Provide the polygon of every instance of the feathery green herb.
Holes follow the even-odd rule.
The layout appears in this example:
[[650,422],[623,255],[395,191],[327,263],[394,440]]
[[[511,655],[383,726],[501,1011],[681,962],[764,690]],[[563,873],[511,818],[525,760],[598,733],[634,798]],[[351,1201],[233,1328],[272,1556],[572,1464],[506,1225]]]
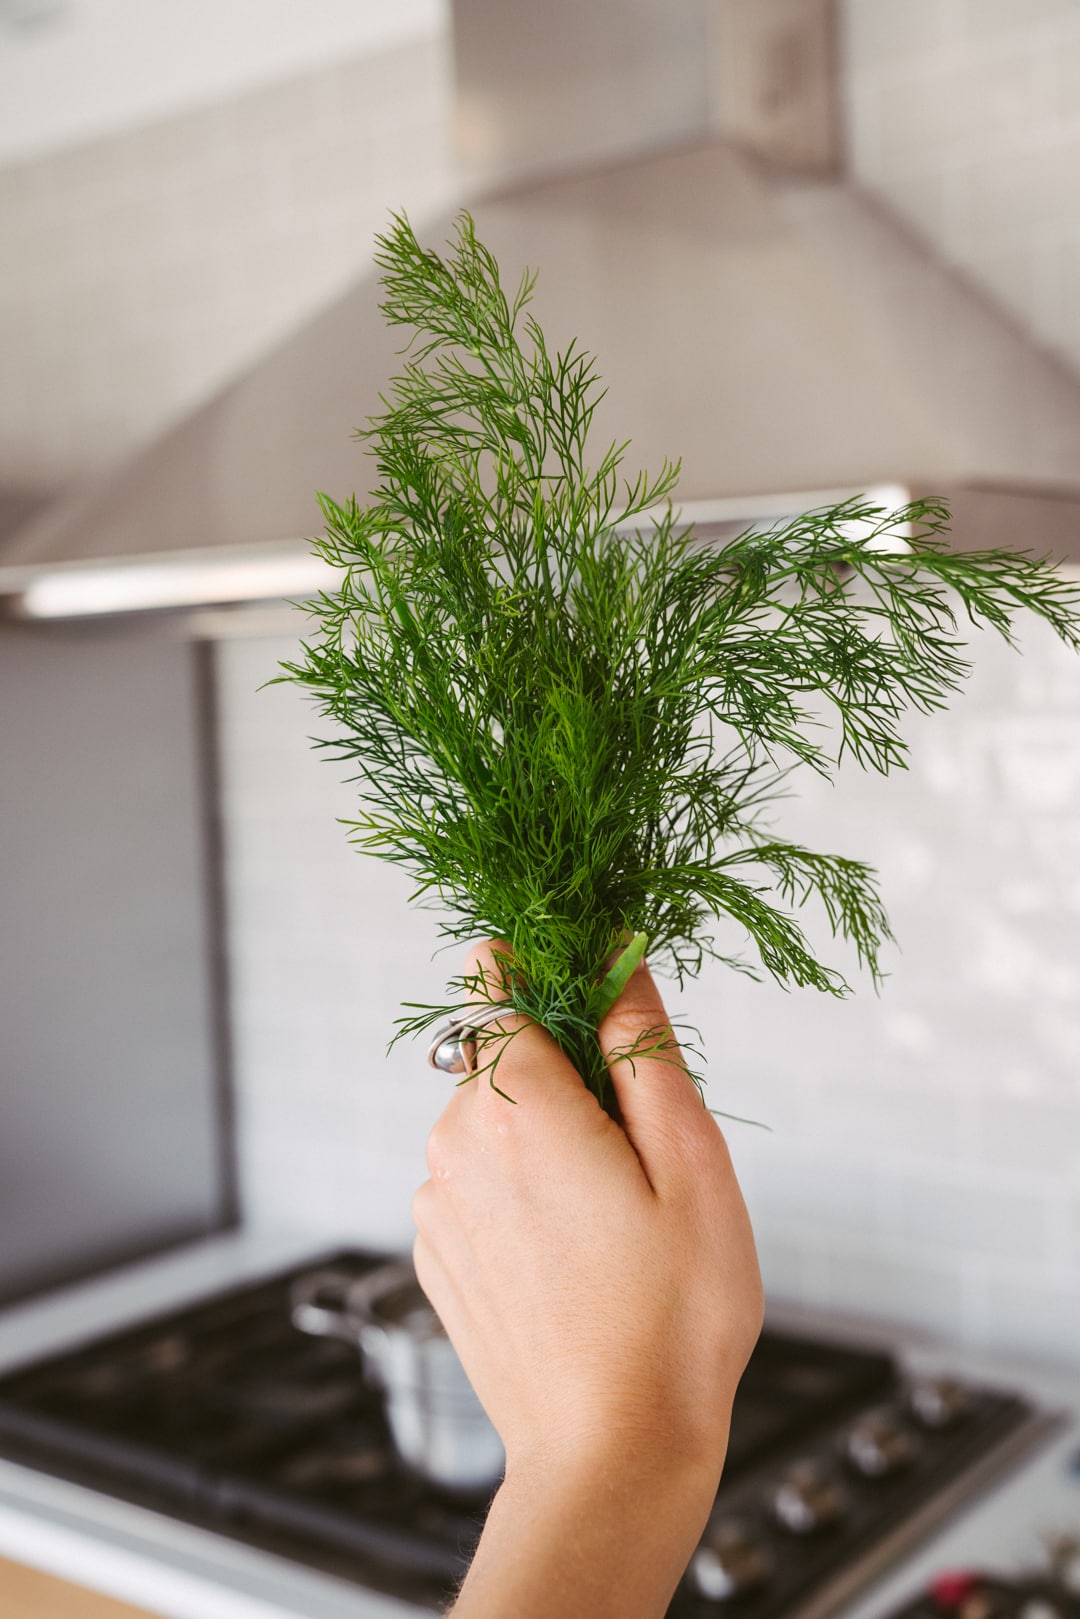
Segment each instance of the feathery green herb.
[[795,914],[812,899],[876,981],[889,926],[872,869],[855,858],[814,852],[776,837],[766,816],[792,769],[804,765],[828,777],[844,757],[881,772],[905,766],[904,711],[941,709],[967,672],[956,616],[1009,633],[1019,609],[1037,613],[1071,646],[1080,646],[1080,594],[1043,559],[1005,549],[959,553],[946,548],[947,509],[932,499],[889,513],[857,499],[713,546],[694,539],[671,504],[679,466],[624,478],[624,444],[587,460],[587,434],[602,391],[592,358],[575,344],[554,353],[527,307],[535,278],[526,273],[512,298],[502,288],[497,264],[462,213],[445,257],[421,248],[404,215],[377,241],[387,322],[415,329],[384,409],[359,436],[375,459],[379,479],[369,505],[320,499],[327,527],[315,550],[341,572],[340,585],[307,605],[319,628],[286,675],[312,692],[335,734],[321,745],[359,768],[354,843],[409,870],[419,898],[442,908],[441,932],[452,940],[499,934],[511,945],[504,982],[496,991],[456,978],[454,1006],[413,1008],[401,1030],[420,1031],[478,990],[533,1016],[551,1032],[604,1106],[612,1101],[595,1027],[644,949],[681,980],[713,956],[744,972],[841,996],[846,980],[816,957]]

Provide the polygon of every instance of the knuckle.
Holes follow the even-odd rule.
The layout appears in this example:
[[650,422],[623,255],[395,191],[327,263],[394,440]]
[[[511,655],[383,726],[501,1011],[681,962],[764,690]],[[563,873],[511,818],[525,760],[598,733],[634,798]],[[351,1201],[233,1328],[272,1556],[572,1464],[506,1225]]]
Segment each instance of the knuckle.
[[637,1008],[616,1003],[606,1016],[603,1026],[605,1040],[616,1047],[611,1055],[620,1059],[653,1057],[682,1065],[680,1048],[662,1010],[655,1007]]
[[464,973],[469,976],[475,976],[488,964],[493,948],[493,941],[480,941],[469,946],[466,952],[464,960]]
[[425,1154],[428,1171],[434,1180],[447,1174],[449,1166],[449,1154],[445,1125],[441,1120],[431,1130],[428,1137]]
[[420,1185],[413,1197],[411,1209],[413,1222],[418,1232],[422,1234],[430,1229],[434,1223],[434,1204],[437,1195],[434,1183],[429,1179]]
[[510,947],[506,939],[492,938],[474,943],[466,952],[463,975],[467,979],[482,979],[493,991],[498,992],[505,974],[505,968],[498,958],[510,956]]
[[616,1001],[601,1026],[608,1033],[619,1036],[620,1043],[634,1044],[644,1050],[659,1046],[677,1051],[678,1047],[663,1008],[650,1001],[648,1005],[638,1005],[625,1001]]

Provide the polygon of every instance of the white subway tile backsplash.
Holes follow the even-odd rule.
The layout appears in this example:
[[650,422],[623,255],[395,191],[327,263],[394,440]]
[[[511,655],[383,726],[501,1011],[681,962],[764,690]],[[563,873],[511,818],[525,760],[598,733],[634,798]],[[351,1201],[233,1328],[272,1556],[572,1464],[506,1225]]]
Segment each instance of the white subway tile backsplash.
[[1055,1182],[1063,1191],[1080,1192],[1080,1094],[1074,1102],[1061,1102],[1034,1090],[1024,1094],[991,1094],[978,1098],[972,1116],[978,1158],[987,1165],[1005,1167],[1025,1173],[1034,1184]]
[[1044,1195],[1010,1186],[1005,1178],[988,1173],[979,1165],[975,1174],[969,1167],[957,1167],[947,1179],[919,1171],[904,1177],[901,1188],[898,1237],[913,1250],[925,1250],[935,1246],[1004,1261],[1030,1259],[1037,1265],[1046,1252],[1049,1232],[1049,1203]]
[[872,1316],[910,1330],[914,1327],[956,1342],[978,1341],[974,1317],[974,1274],[970,1262],[959,1256],[952,1260],[937,1249],[917,1257],[901,1256],[884,1245],[852,1244],[848,1247],[817,1247],[807,1252],[804,1274],[804,1301],[863,1317]]
[[813,1302],[807,1288],[806,1257],[803,1249],[789,1243],[769,1232],[756,1233],[758,1258],[767,1300],[778,1299],[800,1304]]
[[969,1313],[971,1337],[981,1346],[1012,1353],[1031,1353],[1037,1348],[1063,1365],[1075,1366],[1080,1355],[1080,1275],[1074,1267],[1046,1280],[1034,1279],[1022,1272],[1011,1277],[986,1272],[971,1279]]

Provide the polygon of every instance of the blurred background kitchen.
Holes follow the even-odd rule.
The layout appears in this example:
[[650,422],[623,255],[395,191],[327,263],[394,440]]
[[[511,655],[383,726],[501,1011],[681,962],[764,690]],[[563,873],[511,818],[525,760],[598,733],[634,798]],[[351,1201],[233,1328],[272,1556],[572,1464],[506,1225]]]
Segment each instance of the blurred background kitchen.
[[[426,1135],[447,1093],[414,1044],[384,1052],[399,1001],[437,999],[454,965],[398,872],[349,850],[346,773],[309,745],[320,725],[291,686],[268,686],[304,628],[285,600],[318,583],[302,539],[319,528],[313,489],[363,493],[368,469],[352,440],[393,366],[369,268],[374,234],[400,208],[434,242],[466,201],[508,273],[537,267],[539,319],[596,351],[612,395],[598,432],[634,438],[633,464],[684,454],[687,510],[719,534],[849,491],[944,493],[954,504],[958,544],[1012,543],[1080,561],[1080,4],[1073,0],[691,0],[518,9],[478,0],[0,0],[0,761],[1,1290],[17,1327],[41,1291],[237,1227],[269,1246],[406,1248]],[[772,1301],[1080,1373],[1080,660],[1033,628],[1018,655],[978,634],[971,681],[949,714],[911,721],[911,770],[885,782],[847,769],[834,789],[804,778],[782,820],[803,841],[876,864],[899,942],[879,996],[862,980],[847,1003],[750,983],[714,966],[668,1002],[702,1032],[713,1106],[769,1126],[729,1126]]]

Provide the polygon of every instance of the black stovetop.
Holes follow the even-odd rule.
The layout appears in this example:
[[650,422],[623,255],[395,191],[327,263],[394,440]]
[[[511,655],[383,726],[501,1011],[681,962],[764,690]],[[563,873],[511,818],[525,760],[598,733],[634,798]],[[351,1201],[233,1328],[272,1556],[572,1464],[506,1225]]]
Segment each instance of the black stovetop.
[[[358,1354],[344,1342],[302,1334],[289,1322],[289,1288],[305,1271],[330,1265],[359,1275],[386,1260],[386,1254],[353,1251],[335,1254],[93,1342],[0,1379],[0,1454],[434,1608],[460,1579],[482,1526],[487,1498],[450,1496],[410,1476],[394,1459],[377,1394],[365,1385]],[[889,1354],[765,1330],[740,1386],[715,1522],[732,1521],[763,1551],[770,1574],[735,1600],[709,1601],[685,1584],[670,1613],[684,1619],[735,1611],[741,1619],[780,1619],[847,1569],[1029,1419],[1029,1408],[1015,1395],[968,1388],[962,1416],[940,1429],[920,1428],[913,1461],[887,1476],[866,1479],[841,1458],[839,1441],[863,1412],[884,1409],[912,1430],[917,1429],[901,1374]],[[838,1522],[805,1534],[782,1528],[773,1509],[775,1490],[794,1465],[806,1459],[837,1478],[846,1503]]]

